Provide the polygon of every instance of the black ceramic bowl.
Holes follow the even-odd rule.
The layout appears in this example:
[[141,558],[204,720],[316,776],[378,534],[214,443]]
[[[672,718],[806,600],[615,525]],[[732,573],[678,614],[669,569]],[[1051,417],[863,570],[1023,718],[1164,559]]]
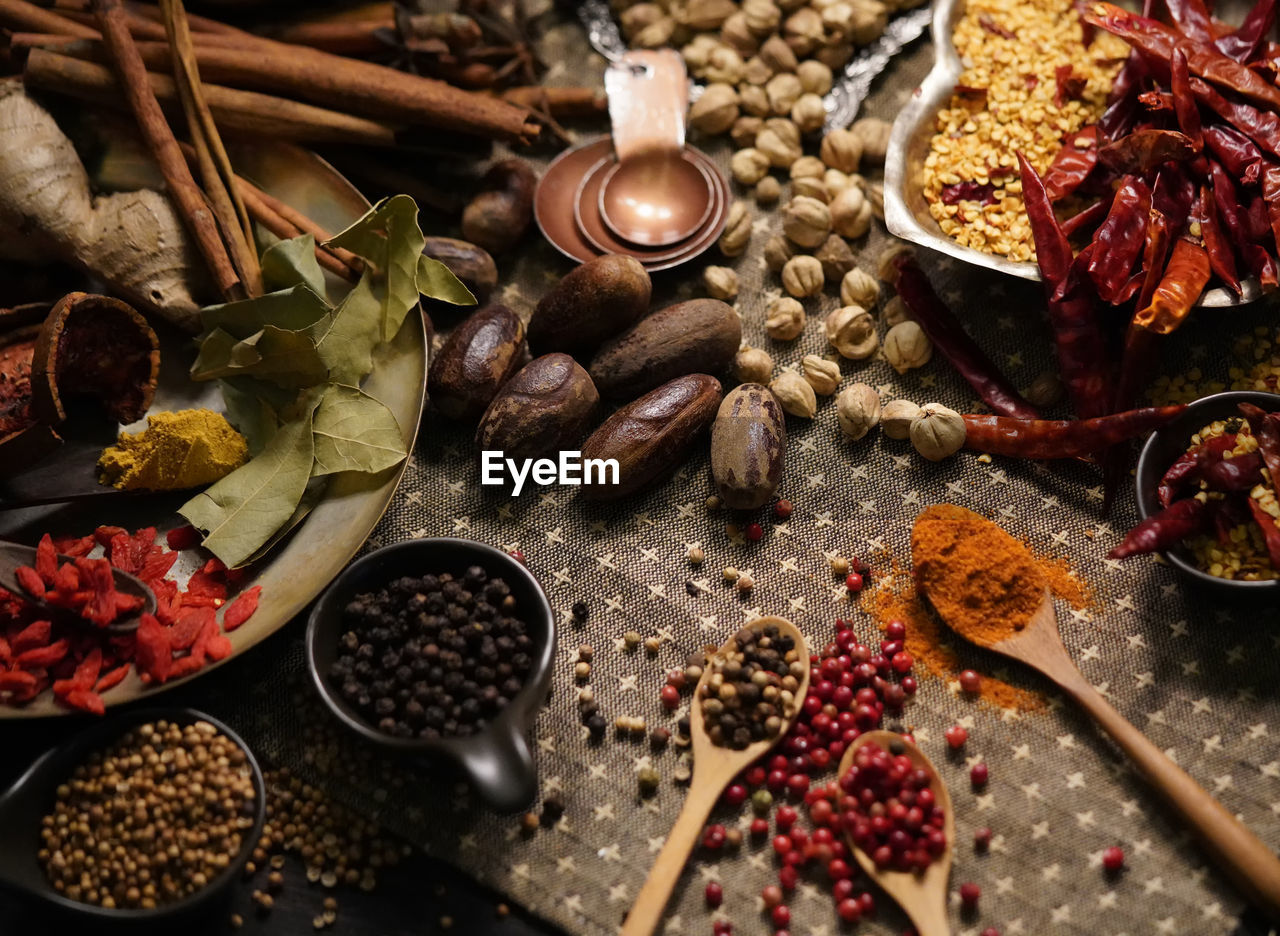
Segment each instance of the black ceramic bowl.
[[[512,812],[528,805],[537,794],[536,772],[525,734],[544,701],[551,680],[556,638],[555,618],[541,586],[524,565],[498,549],[474,541],[452,538],[423,538],[385,546],[355,562],[329,586],[311,611],[306,640],[309,670],[320,695],[339,720],[375,746],[401,755],[444,756],[458,764],[467,774],[481,797],[497,810]],[[528,625],[535,644],[533,664],[525,684],[515,698],[478,733],[469,737],[430,740],[396,738],[379,731],[343,700],[325,678],[337,655],[339,639],[343,631],[343,609],[356,594],[377,590],[396,578],[448,572],[460,576],[471,565],[479,565],[492,576],[504,578],[517,602],[517,613]]]
[[[1151,434],[1141,451],[1136,473],[1136,490],[1138,511],[1144,520],[1162,509],[1156,494],[1160,479],[1171,464],[1186,451],[1192,435],[1213,421],[1241,416],[1236,406],[1242,402],[1252,403],[1270,412],[1280,410],[1280,395],[1254,391],[1231,391],[1208,396],[1195,401],[1174,421]],[[1197,567],[1191,553],[1182,546],[1162,553],[1169,563],[1194,583],[1234,596],[1273,600],[1280,598],[1280,580],[1260,581],[1237,581],[1210,575]]]
[[[110,716],[40,756],[0,799],[0,828],[4,828],[5,849],[0,849],[0,884],[52,904],[70,915],[96,920],[95,926],[130,929],[153,925],[172,933],[180,921],[190,920],[202,913],[239,878],[261,836],[266,814],[266,789],[261,770],[251,750],[237,734],[217,719],[195,710],[183,708],[144,708]],[[68,898],[53,890],[35,856],[41,842],[42,819],[54,806],[56,787],[93,752],[103,750],[135,726],[161,719],[182,724],[205,720],[245,751],[256,795],[253,826],[244,833],[242,848],[225,870],[202,889],[184,900],[151,909],[109,909]]]

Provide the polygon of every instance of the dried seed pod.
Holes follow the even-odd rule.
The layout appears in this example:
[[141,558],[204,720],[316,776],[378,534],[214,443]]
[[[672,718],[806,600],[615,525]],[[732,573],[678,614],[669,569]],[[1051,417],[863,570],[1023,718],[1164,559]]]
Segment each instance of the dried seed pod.
[[757,52],[759,48],[759,41],[748,27],[745,15],[739,10],[728,17],[722,25],[719,33],[721,42],[726,47],[735,52],[741,57],[749,57]]
[[858,119],[849,129],[862,143],[862,158],[874,166],[883,165],[892,128],[887,121],[873,117]]
[[664,16],[643,29],[632,38],[631,43],[633,47],[643,49],[654,49],[661,48],[670,44],[677,27],[675,19],[669,16]]
[[792,108],[804,92],[799,80],[795,74],[788,72],[778,73],[764,85],[770,104],[771,111],[778,116],[789,114]]
[[795,123],[785,116],[775,116],[767,118],[764,122],[764,129],[772,130],[786,143],[799,146],[801,142],[801,133]]
[[[739,104],[742,112],[747,115],[758,118],[767,117],[770,113],[770,107],[767,94],[762,86],[744,84],[739,89]],[[750,144],[756,145],[758,141],[754,136]]]
[[619,21],[623,34],[629,41],[642,31],[662,19],[666,15],[664,9],[656,3],[638,3],[623,10],[619,16]]
[[821,96],[813,93],[802,93],[790,110],[790,116],[803,133],[814,133],[822,128],[826,120],[826,110]]
[[783,341],[795,340],[803,331],[805,322],[805,314],[802,306],[795,298],[780,297],[771,301],[767,308],[766,332],[773,339]]
[[719,240],[719,248],[726,257],[738,256],[745,252],[751,238],[753,221],[751,209],[747,203],[739,200],[731,206],[725,228]]
[[433,407],[449,418],[472,421],[478,420],[503,385],[521,366],[525,348],[525,327],[517,315],[505,306],[496,304],[477,310],[452,331],[439,351],[432,356],[427,382],[429,398]]
[[750,58],[745,63],[741,79],[749,85],[762,86],[775,75],[775,70],[766,62],[757,55]]
[[826,65],[834,71],[842,70],[853,54],[854,48],[852,42],[835,42],[822,46],[814,51],[813,58]]
[[824,43],[824,27],[820,13],[809,6],[799,8],[784,20],[782,34],[787,44],[796,56],[806,56]]
[[865,192],[868,203],[870,204],[873,216],[883,222],[885,217],[884,212],[884,194],[882,182],[876,182],[866,185]]
[[827,340],[844,357],[855,360],[862,360],[875,353],[879,342],[873,318],[866,310],[859,306],[851,305],[839,308],[831,312],[827,317],[824,324]]
[[891,328],[901,323],[912,319],[909,309],[901,297],[895,295],[885,305],[882,311],[882,320],[887,327]]
[[582,357],[604,341],[631,326],[648,312],[652,291],[652,284],[648,273],[636,259],[622,255],[604,255],[584,263],[561,278],[539,301],[528,322],[529,343],[537,355],[552,351],[562,351]]
[[737,274],[733,269],[721,266],[707,266],[703,272],[703,281],[709,295],[713,298],[725,301],[731,301],[737,296],[739,289],[739,282]]
[[880,396],[875,389],[864,383],[856,383],[841,392],[837,398],[837,416],[842,433],[852,440],[858,440],[862,438],[880,422],[882,413]]
[[739,184],[746,186],[756,185],[768,172],[770,168],[770,158],[756,148],[745,148],[735,152],[730,159],[730,170],[733,177]]
[[712,83],[707,86],[701,96],[690,108],[689,117],[689,125],[701,132],[713,135],[725,132],[732,126],[739,116],[739,99],[737,91],[730,84],[720,83]]
[[891,286],[896,286],[899,275],[896,263],[900,255],[913,256],[913,250],[910,244],[899,240],[894,240],[882,251],[877,261],[877,275],[879,280]]
[[820,178],[810,177],[801,177],[792,181],[791,186],[792,199],[801,197],[814,199],[825,204],[829,201],[829,194],[824,184]]
[[775,35],[767,39],[760,47],[759,56],[775,73],[788,72],[795,72],[798,66],[796,56],[789,45],[779,36]]
[[856,239],[865,235],[869,229],[871,217],[870,207],[867,203],[863,192],[855,186],[850,186],[839,193],[831,202],[830,209],[832,227],[836,232],[849,239]]
[[758,204],[774,204],[781,198],[781,184],[777,178],[772,176],[766,176],[757,183],[754,192],[754,197]]
[[785,265],[796,253],[795,246],[787,239],[780,235],[773,235],[766,244],[764,254],[766,264],[773,273],[780,273]]
[[884,33],[888,23],[888,7],[877,0],[850,0],[852,11],[848,34],[853,43],[859,46],[868,45],[880,38]]
[[885,404],[882,411],[881,422],[883,430],[888,437],[897,440],[904,440],[909,437],[911,424],[920,413],[920,407],[912,401],[898,399]]
[[754,147],[756,137],[762,126],[762,117],[746,115],[738,118],[730,129],[730,136],[736,146],[743,149]]
[[707,81],[713,83],[723,83],[731,87],[737,85],[741,79],[744,66],[743,56],[732,48],[723,45],[711,51],[704,72]]
[[821,9],[821,16],[828,45],[845,41],[849,39],[851,34],[854,11],[852,4],[843,0],[836,0],[836,2],[825,4]]
[[506,159],[492,166],[481,179],[481,191],[464,209],[461,224],[463,238],[494,254],[510,249],[523,237],[533,219],[533,197],[537,182],[537,175],[527,162],[517,159]]
[[774,130],[767,126],[757,134],[755,148],[764,153],[769,159],[772,166],[778,168],[787,168],[804,154],[798,141],[793,143],[786,141]]
[[810,59],[798,64],[795,70],[806,93],[824,96],[830,91],[833,85],[833,76],[832,69],[819,61]]
[[735,375],[741,383],[752,383],[767,384],[772,375],[774,364],[772,357],[766,352],[761,349],[747,347],[740,350],[735,359]]
[[812,248],[820,245],[826,240],[831,229],[832,218],[827,205],[817,199],[801,196],[792,199],[783,212],[783,230],[785,235],[799,246]]
[[825,170],[824,164],[817,157],[805,155],[799,158],[790,166],[789,175],[792,180],[803,178],[821,178]]
[[1056,372],[1046,371],[1039,374],[1023,394],[1026,400],[1036,407],[1045,408],[1052,407],[1062,400],[1064,395],[1064,388],[1062,380]]
[[671,5],[672,12],[680,24],[696,31],[708,31],[718,29],[728,17],[738,10],[733,0],[689,0],[682,6]]
[[886,360],[900,374],[912,369],[921,367],[931,359],[933,348],[930,340],[919,325],[913,321],[904,321],[890,328],[885,338],[884,353]]
[[[767,387],[757,384],[744,384],[726,394],[712,427],[711,450],[711,470],[720,498],[730,508],[748,510],[764,506],[774,495],[783,477],[786,434],[785,416],[777,400]],[[739,577],[736,570],[730,580],[726,569],[726,579],[733,581]]]
[[804,379],[812,386],[815,393],[822,396],[830,396],[838,389],[841,378],[839,365],[835,362],[814,354],[809,354],[802,359],[801,366]]
[[785,412],[799,418],[809,419],[816,415],[817,403],[814,389],[806,380],[794,371],[782,371],[768,386],[778,400]]
[[781,21],[781,10],[770,0],[746,0],[741,5],[741,9],[744,16],[748,30],[754,35],[762,39],[773,33],[778,27]]
[[930,403],[922,407],[910,427],[910,440],[917,452],[930,461],[940,461],[954,454],[963,446],[966,438],[966,428],[962,415],[938,403]]
[[862,153],[862,143],[860,138],[849,129],[835,129],[824,135],[820,148],[820,158],[826,166],[850,174],[858,171]]
[[476,451],[499,450],[514,458],[539,458],[564,449],[576,449],[594,420],[599,401],[598,392],[589,374],[565,353],[553,353],[536,358],[513,376],[492,400],[480,421],[475,437]]
[[842,238],[835,234],[831,234],[818,249],[815,254],[816,259],[821,263],[825,279],[829,282],[839,282],[849,272],[854,268],[856,262],[852,251],[849,246]]
[[781,276],[784,288],[792,296],[799,298],[814,296],[821,292],[824,280],[822,265],[815,257],[804,255],[796,255],[784,265]]
[[681,54],[690,72],[700,77],[708,62],[711,51],[718,47],[719,43],[714,37],[706,35],[699,35],[681,49]]
[[880,291],[879,284],[875,278],[861,269],[851,269],[844,276],[841,282],[840,294],[841,302],[846,305],[854,305],[869,309],[873,308],[878,300]]
[[822,177],[823,182],[831,198],[835,197],[841,192],[853,184],[852,177],[839,170],[827,168]]

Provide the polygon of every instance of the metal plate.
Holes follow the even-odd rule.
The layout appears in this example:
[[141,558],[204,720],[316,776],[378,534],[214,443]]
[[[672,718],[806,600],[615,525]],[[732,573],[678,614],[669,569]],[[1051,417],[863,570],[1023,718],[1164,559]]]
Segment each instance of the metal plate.
[[[961,245],[941,231],[923,196],[922,170],[935,130],[935,116],[950,97],[964,68],[951,41],[955,25],[964,12],[966,0],[937,0],[934,6],[932,29],[935,53],[935,65],[894,121],[886,156],[884,186],[884,215],[887,229],[896,236],[973,265],[1033,281],[1040,279],[1036,263],[1018,262]],[[1207,290],[1197,304],[1202,307],[1219,308],[1246,304],[1262,297],[1262,289],[1255,277],[1242,282],[1242,296],[1238,297],[1222,286]],[[1216,14],[1229,21],[1237,21],[1243,14],[1238,3],[1222,3]]]
[[[241,586],[262,585],[259,609],[250,620],[229,635],[235,656],[254,646],[294,618],[334,579],[361,547],[389,505],[405,468],[404,462],[373,487],[360,479],[335,475],[318,505],[266,560],[253,567]],[[370,208],[363,196],[330,165],[308,151],[287,144],[263,144],[231,149],[236,169],[274,196],[299,209],[330,231],[341,231]],[[132,499],[105,498],[75,506],[37,508],[0,514],[0,536],[31,543],[44,531],[81,535],[104,523],[136,528],[154,524],[162,531],[184,523],[175,511],[187,494]],[[425,401],[425,379],[428,346],[421,308],[412,311],[394,340],[374,353],[374,368],[362,387],[390,407],[401,428],[406,448],[412,451]],[[195,384],[185,377],[194,354],[189,342],[169,341],[153,411],[198,406],[221,409],[221,398],[214,384]],[[210,663],[194,675],[153,688],[145,687],[135,673],[102,696],[108,707],[148,697],[211,672],[219,663]],[[25,707],[0,706],[0,720],[73,714],[46,692]],[[194,571],[196,563],[186,555],[174,569],[180,580]]]

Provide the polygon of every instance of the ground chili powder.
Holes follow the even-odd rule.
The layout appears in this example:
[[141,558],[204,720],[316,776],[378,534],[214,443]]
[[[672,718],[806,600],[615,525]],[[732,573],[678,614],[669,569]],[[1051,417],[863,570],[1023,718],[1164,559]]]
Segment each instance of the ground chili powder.
[[[1046,707],[1041,693],[1007,683],[991,673],[1003,670],[1004,661],[957,643],[948,626],[981,646],[993,644],[1015,632],[1015,624],[1025,625],[1047,586],[1053,595],[1080,610],[1095,605],[1093,593],[1064,559],[1037,555],[1026,545],[981,516],[953,505],[939,505],[922,512],[911,537],[916,565],[915,577],[895,563],[893,574],[885,577],[863,603],[882,629],[892,620],[901,620],[907,627],[906,647],[923,673],[954,681],[963,669],[972,668],[983,674],[979,698],[995,707],[1030,712]],[[947,604],[950,617],[945,625],[916,590],[918,580],[922,590],[953,596]],[[1022,576],[1027,585],[1017,585],[1013,577]]]

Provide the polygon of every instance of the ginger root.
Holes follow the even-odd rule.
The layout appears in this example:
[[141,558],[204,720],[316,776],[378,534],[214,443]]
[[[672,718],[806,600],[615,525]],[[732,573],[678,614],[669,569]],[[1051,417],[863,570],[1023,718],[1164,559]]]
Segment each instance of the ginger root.
[[0,256],[26,261],[52,253],[104,280],[112,290],[142,310],[153,313],[192,333],[200,330],[199,304],[193,296],[208,279],[180,220],[164,193],[148,190],[93,196],[89,177],[74,148],[50,114],[26,94],[20,78],[0,81],[0,233]]

